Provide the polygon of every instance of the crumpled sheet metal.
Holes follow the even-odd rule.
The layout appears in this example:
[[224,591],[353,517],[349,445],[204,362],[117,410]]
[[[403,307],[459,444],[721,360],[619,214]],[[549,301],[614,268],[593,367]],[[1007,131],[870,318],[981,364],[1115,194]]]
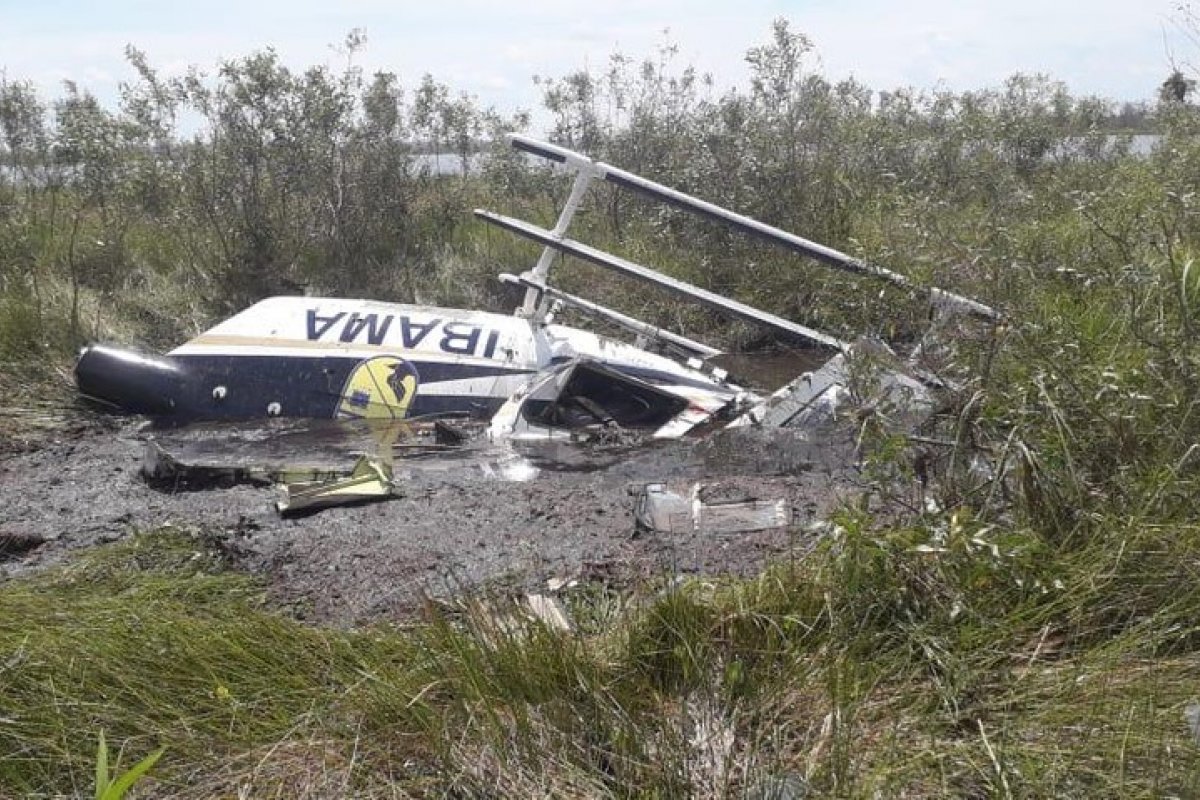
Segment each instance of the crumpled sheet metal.
[[730,502],[705,502],[702,497],[705,487],[701,482],[681,487],[659,483],[646,485],[638,495],[635,516],[638,526],[645,530],[667,533],[685,533],[723,534],[746,532],[787,527],[793,520],[792,508],[785,498],[763,500],[752,498]]
[[392,477],[392,469],[390,465],[378,459],[363,456],[358,461],[349,476],[328,480],[308,481],[282,484],[282,497],[276,504],[277,511],[283,515],[312,511],[329,507],[384,499],[393,495],[397,489]]
[[793,428],[816,431],[833,424],[848,411],[868,408],[881,415],[897,430],[912,431],[926,421],[933,413],[937,404],[928,376],[923,376],[900,359],[882,343],[864,338],[851,345],[845,352],[837,354],[820,367],[797,377],[733,422],[730,426],[754,425],[770,428]]

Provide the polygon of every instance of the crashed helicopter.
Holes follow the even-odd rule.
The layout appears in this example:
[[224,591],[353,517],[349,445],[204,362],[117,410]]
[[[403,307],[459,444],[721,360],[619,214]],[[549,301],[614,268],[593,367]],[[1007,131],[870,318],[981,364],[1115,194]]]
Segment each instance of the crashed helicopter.
[[[836,268],[926,294],[935,305],[993,320],[998,313],[979,302],[938,289],[920,287],[906,277],[563,148],[515,134],[508,138],[515,149],[549,160],[574,173],[574,184],[553,230],[488,211],[475,210],[479,219],[544,246],[537,264],[519,275],[500,275],[503,281],[525,288],[523,301],[513,315],[361,300],[306,297],[269,297],[162,356],[150,356],[104,345],[86,347],[76,363],[75,376],[81,394],[122,410],[177,422],[284,417],[385,420],[409,420],[464,415],[487,421],[492,439],[543,440],[576,436],[579,431],[607,426],[639,431],[658,438],[675,438],[712,425],[794,425],[846,381],[845,357],[853,346],[834,337],[695,286],[568,238],[567,230],[591,183],[600,180],[703,216]],[[737,385],[710,361],[720,350],[550,286],[550,266],[558,254],[574,257],[805,342],[829,354],[825,365],[764,398]],[[637,338],[634,345],[554,322],[555,310],[565,306],[621,327]],[[922,391],[921,379],[897,372],[894,381],[902,390]]]

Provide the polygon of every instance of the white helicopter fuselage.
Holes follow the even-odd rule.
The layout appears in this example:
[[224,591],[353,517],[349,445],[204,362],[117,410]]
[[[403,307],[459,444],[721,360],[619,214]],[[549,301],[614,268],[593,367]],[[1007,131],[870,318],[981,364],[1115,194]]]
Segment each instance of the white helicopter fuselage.
[[[136,357],[101,346],[83,353],[77,370],[84,393],[126,408],[181,419],[244,419],[269,416],[332,418],[405,419],[452,415],[489,419],[534,379],[581,360],[593,362],[636,383],[643,383],[684,400],[695,422],[728,404],[740,391],[703,372],[629,344],[566,326],[533,322],[525,318],[485,312],[363,300],[298,297],[266,298],[157,359]],[[89,381],[87,376],[99,373],[104,381]],[[116,380],[126,370],[129,380]],[[138,408],[143,399],[153,407]]]

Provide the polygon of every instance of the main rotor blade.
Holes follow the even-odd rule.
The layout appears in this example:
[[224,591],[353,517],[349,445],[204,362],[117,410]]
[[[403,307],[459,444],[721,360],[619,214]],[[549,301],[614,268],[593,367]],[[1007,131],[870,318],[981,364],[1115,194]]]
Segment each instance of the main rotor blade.
[[687,297],[743,319],[803,338],[826,347],[843,349],[848,345],[834,337],[673,278],[648,268],[596,249],[571,239],[556,236],[550,231],[528,223],[481,209],[476,209],[474,213],[481,219],[548,247],[630,277],[650,283],[675,294]]
[[594,175],[614,184],[725,224],[750,235],[778,244],[796,253],[810,257],[827,265],[846,272],[876,278],[900,288],[925,294],[932,302],[955,307],[985,319],[1000,320],[1000,315],[995,309],[972,299],[934,287],[923,287],[904,275],[853,257],[845,253],[729,210],[605,163],[595,161],[573,151],[517,134],[508,134],[510,144],[515,148],[578,169],[589,169]]

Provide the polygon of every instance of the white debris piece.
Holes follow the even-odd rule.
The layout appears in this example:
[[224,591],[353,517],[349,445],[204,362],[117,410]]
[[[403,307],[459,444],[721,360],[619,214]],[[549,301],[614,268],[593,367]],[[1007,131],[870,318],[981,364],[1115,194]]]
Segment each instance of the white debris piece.
[[683,487],[657,483],[646,485],[638,495],[635,515],[638,525],[643,529],[667,533],[689,532],[715,534],[746,532],[787,527],[792,521],[792,510],[787,500],[782,498],[765,500],[748,497],[739,500],[706,502],[703,495],[707,487],[699,482]]

